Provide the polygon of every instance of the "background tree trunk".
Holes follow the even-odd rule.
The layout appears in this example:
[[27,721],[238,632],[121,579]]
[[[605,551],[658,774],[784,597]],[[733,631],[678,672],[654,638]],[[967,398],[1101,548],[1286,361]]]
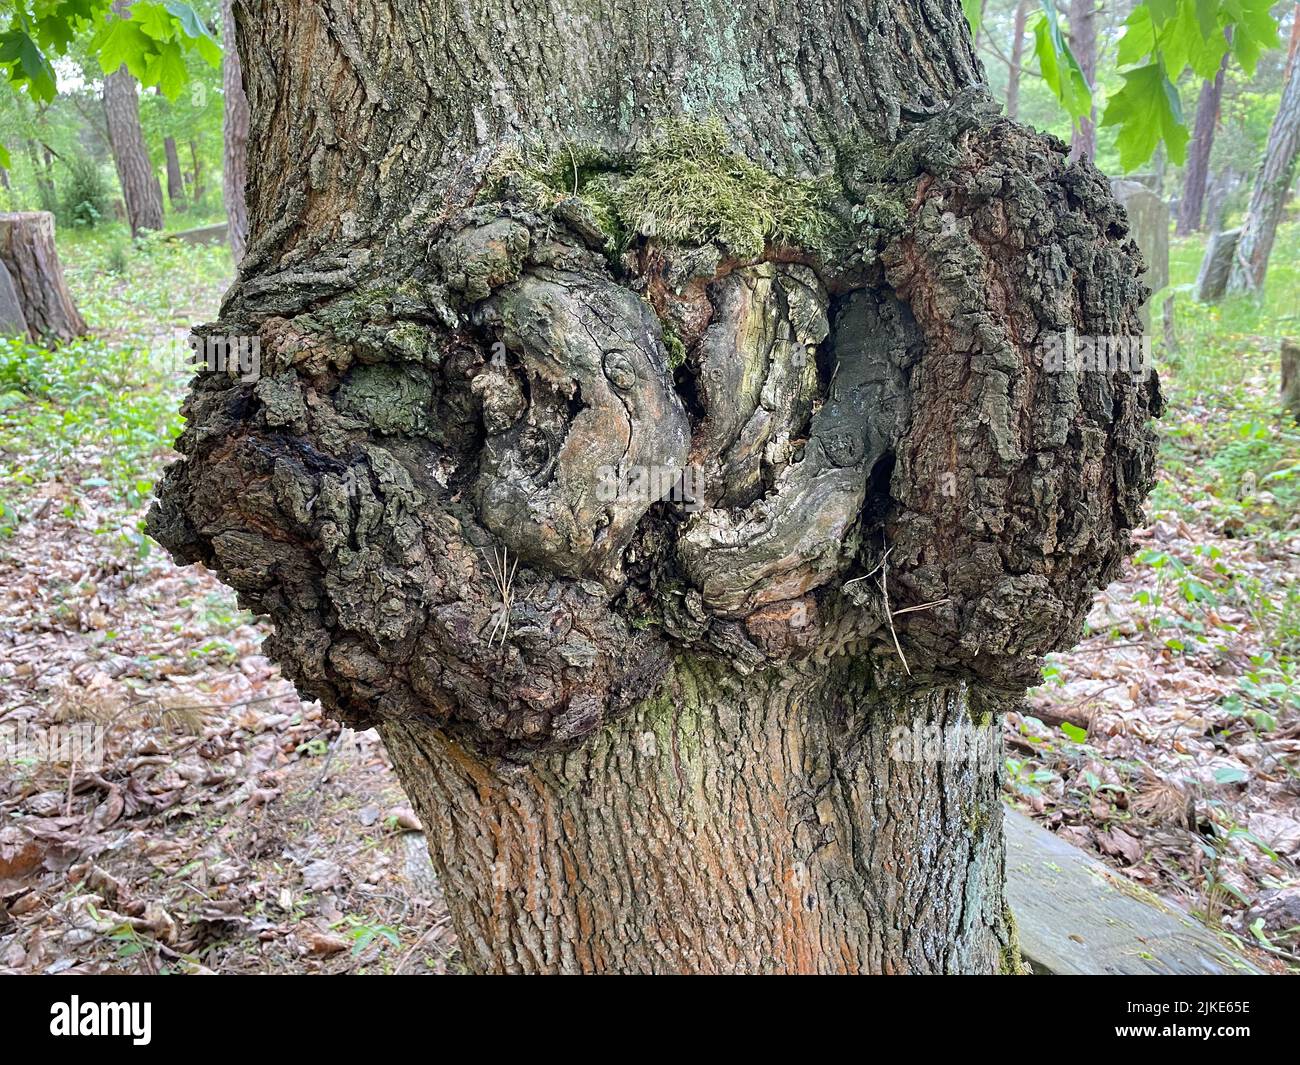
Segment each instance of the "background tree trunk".
[[134,236],[145,230],[161,230],[164,224],[161,186],[148,154],[139,117],[139,103],[135,80],[124,66],[104,79],[104,104],[110,143],[126,210],[128,223]]
[[1182,196],[1180,201],[1176,226],[1176,235],[1183,236],[1200,230],[1210,162],[1219,115],[1224,79],[1230,53],[1225,54],[1215,78],[1203,84],[1199,95],[1194,127],[1185,170]]
[[43,211],[53,212],[57,205],[57,197],[52,174],[52,161],[47,149],[42,158],[35,140],[29,138],[26,142],[26,149],[37,187],[38,200]]
[[204,178],[205,172],[199,154],[197,143],[193,138],[190,142],[191,159],[192,163],[191,194],[193,200],[196,204],[201,202],[206,190],[206,184]]
[[1296,422],[1300,424],[1300,341],[1285,337],[1281,343],[1280,352],[1281,386],[1280,391],[1282,407]]
[[245,188],[247,183],[249,122],[248,103],[244,91],[240,56],[236,44],[236,29],[232,9],[232,0],[222,0],[222,16],[224,120],[223,193],[228,222],[228,237],[234,261],[237,266],[243,257],[247,241],[248,219]]
[[86,325],[76,308],[66,284],[54,241],[54,218],[48,212],[0,213],[0,262],[10,275],[30,337],[34,342],[47,344],[69,341],[88,332]]
[[[250,113],[249,246],[211,337],[257,339],[259,374],[202,374],[148,528],[178,559],[208,565],[276,626],[266,645],[296,683],[350,723],[377,725],[422,816],[467,960],[476,971],[738,971],[995,972],[1016,967],[1003,895],[994,711],[1038,676],[1040,654],[1075,640],[1095,588],[1116,571],[1152,478],[1158,387],[1149,373],[1045,365],[1047,336],[1139,336],[1142,263],[1104,177],[1051,140],[996,117],[957,0],[860,3],[672,0],[627,14],[621,4],[492,0],[472,10],[429,0],[388,8],[240,0],[233,5]],[[898,727],[954,729],[971,707],[982,731],[968,757],[920,759],[889,747]],[[692,491],[604,489],[614,469],[663,472]]]
[[184,182],[176,143],[173,137],[167,136],[164,141],[167,169],[167,186],[168,198],[173,210],[183,212],[187,207]]
[[[1069,31],[1072,50],[1089,85],[1095,87],[1098,56],[1097,19],[1096,0],[1071,0]],[[1096,109],[1094,105],[1088,114],[1080,118],[1072,140],[1071,159],[1077,160],[1081,158],[1096,159]]]
[[1005,110],[1007,117],[1014,121],[1018,118],[1020,84],[1022,75],[1027,16],[1029,8],[1029,0],[1020,0],[1015,10],[1013,25]]
[[1229,282],[1229,292],[1255,291],[1263,287],[1276,232],[1295,173],[1297,155],[1300,151],[1300,64],[1292,67],[1285,83],[1278,111],[1272,124],[1263,159],[1254,184]]

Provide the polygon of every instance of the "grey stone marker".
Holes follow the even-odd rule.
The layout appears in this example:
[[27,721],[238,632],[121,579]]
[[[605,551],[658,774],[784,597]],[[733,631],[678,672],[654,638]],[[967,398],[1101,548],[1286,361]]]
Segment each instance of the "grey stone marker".
[[1211,303],[1219,301],[1224,295],[1240,236],[1242,231],[1238,228],[1211,234],[1196,282],[1194,293],[1195,300]]
[[1037,972],[1064,975],[1215,975],[1254,974],[1261,971],[1236,949],[1178,907],[1159,898],[1015,810],[1005,810],[1007,898],[1017,923],[1023,956]]
[[26,336],[28,332],[28,325],[12,279],[7,269],[0,263],[0,335],[19,335]]
[[222,222],[206,226],[175,232],[167,235],[166,239],[194,245],[213,243],[223,243],[227,236],[227,222]]
[[[1147,268],[1143,276],[1144,283],[1155,293],[1169,284],[1169,234],[1170,210],[1161,197],[1140,182],[1124,179],[1116,179],[1111,182],[1112,193],[1126,209],[1130,223],[1130,232],[1142,252]],[[1149,332],[1151,327],[1150,301],[1141,308],[1144,327]],[[1166,299],[1165,313],[1169,315],[1170,309]]]

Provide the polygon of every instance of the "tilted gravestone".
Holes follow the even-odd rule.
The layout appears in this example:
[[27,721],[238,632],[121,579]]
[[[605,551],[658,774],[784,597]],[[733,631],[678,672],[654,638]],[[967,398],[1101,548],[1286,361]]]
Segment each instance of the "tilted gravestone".
[[1241,232],[1240,228],[1212,233],[1208,241],[1206,251],[1199,271],[1194,293],[1195,299],[1201,302],[1215,303],[1224,296]]
[[0,264],[0,335],[19,335],[26,336],[28,332],[28,325],[13,282],[7,268]]
[[[1131,233],[1142,252],[1147,268],[1143,276],[1144,283],[1155,293],[1167,287],[1169,280],[1169,236],[1170,210],[1161,197],[1141,182],[1124,179],[1116,179],[1111,182],[1112,192],[1128,213]],[[1150,300],[1141,309],[1144,326],[1149,332],[1151,324]]]

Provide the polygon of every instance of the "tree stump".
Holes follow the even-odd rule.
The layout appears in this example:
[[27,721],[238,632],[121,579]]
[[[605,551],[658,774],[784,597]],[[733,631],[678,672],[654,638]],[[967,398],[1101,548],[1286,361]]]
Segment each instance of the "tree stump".
[[0,336],[20,335],[27,336],[28,325],[15,287],[7,269],[0,269]]
[[1300,424],[1300,342],[1294,339],[1284,338],[1281,343],[1280,357],[1281,371],[1281,398],[1283,410],[1288,412]]
[[50,212],[22,212],[18,213],[0,213],[0,259],[13,282],[19,306],[27,326],[27,333],[34,342],[51,343],[69,341],[88,332],[86,324],[76,308],[66,284],[54,241],[54,220]]

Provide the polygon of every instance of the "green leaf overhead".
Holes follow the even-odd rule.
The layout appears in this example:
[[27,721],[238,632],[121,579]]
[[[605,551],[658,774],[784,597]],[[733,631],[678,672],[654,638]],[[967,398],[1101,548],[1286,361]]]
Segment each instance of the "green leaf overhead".
[[1067,44],[1053,0],[1043,0],[1043,12],[1035,26],[1035,51],[1044,79],[1072,118],[1077,119],[1087,114],[1092,106],[1092,91],[1079,63]]
[[1119,127],[1117,141],[1122,167],[1126,170],[1134,169],[1150,159],[1161,139],[1165,142],[1171,160],[1180,166],[1184,162],[1189,134],[1183,117],[1180,99],[1176,88],[1169,80],[1158,63],[1123,72],[1125,84],[1122,89],[1111,97],[1100,124]]
[[171,99],[177,96],[188,79],[184,54],[195,51],[212,66],[220,64],[220,46],[193,5],[178,0],[138,0],[124,19],[112,10],[112,0],[11,0],[7,26],[0,12],[0,74],[16,87],[28,91],[36,100],[49,101],[58,90],[52,59],[67,55],[74,41],[86,37],[86,48],[105,74],[124,67],[145,86],[158,88]]
[[[1181,161],[1188,138],[1176,84],[1187,72],[1200,81],[1216,78],[1225,54],[1231,53],[1247,74],[1252,74],[1261,52],[1278,45],[1277,23],[1270,13],[1270,0],[1147,0],[1134,6],[1125,21],[1116,56],[1124,81],[1123,87],[1109,98],[1101,125],[1117,127],[1121,164],[1127,171],[1143,165],[1151,158],[1160,142],[1166,144],[1171,158]],[[1035,49],[1044,79],[1072,118],[1077,119],[1092,106],[1091,92],[1084,93],[1085,80],[1069,50],[1053,0],[1043,0],[1043,13],[1035,29]]]
[[0,65],[5,66],[9,73],[10,80],[18,84],[26,84],[36,99],[47,101],[53,99],[57,91],[57,80],[53,68],[34,40],[24,30],[12,29],[0,35]]

